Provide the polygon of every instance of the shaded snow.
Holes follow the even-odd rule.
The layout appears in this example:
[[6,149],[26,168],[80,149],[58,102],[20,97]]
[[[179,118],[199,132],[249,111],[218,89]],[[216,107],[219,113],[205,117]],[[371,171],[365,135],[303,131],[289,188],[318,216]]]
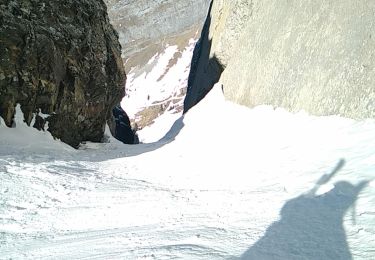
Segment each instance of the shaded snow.
[[[315,117],[302,113],[294,114],[264,106],[248,109],[225,101],[218,86],[202,102],[174,124],[171,131],[159,142],[134,146],[123,145],[112,139],[106,144],[86,144],[79,150],[74,150],[59,141],[53,141],[48,134],[35,131],[25,131],[21,121],[12,132],[0,123],[0,259],[247,259],[375,259],[375,184],[374,179],[375,163],[375,120],[359,121],[336,117]],[[171,120],[161,118],[155,125],[160,133],[169,131]],[[152,135],[152,131],[145,131],[143,136]]]

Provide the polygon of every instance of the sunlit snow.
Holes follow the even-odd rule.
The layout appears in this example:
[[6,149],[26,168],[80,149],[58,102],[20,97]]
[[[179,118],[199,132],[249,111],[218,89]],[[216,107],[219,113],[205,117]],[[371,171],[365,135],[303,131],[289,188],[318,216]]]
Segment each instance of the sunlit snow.
[[[127,76],[126,92],[127,94],[121,103],[130,118],[134,118],[137,112],[151,105],[160,103],[168,99],[172,99],[181,94],[184,87],[187,87],[187,80],[190,68],[190,64],[196,39],[191,39],[185,48],[181,52],[177,46],[166,46],[164,52],[155,54],[144,68],[140,68],[136,67],[132,69]],[[180,57],[174,62],[170,63],[175,57]],[[182,99],[179,103],[183,103]]]
[[27,128],[18,115],[17,129],[9,129],[0,123],[0,259],[282,259],[375,259],[375,184],[374,179],[375,163],[375,120],[356,121],[335,116],[315,117],[302,113],[292,114],[280,109],[263,106],[249,109],[224,101],[219,85],[207,97],[170,128],[170,120],[158,119],[158,129],[169,133],[158,142],[133,146],[124,145],[110,138],[110,142],[103,144],[86,144],[79,150],[74,150],[45,133]]

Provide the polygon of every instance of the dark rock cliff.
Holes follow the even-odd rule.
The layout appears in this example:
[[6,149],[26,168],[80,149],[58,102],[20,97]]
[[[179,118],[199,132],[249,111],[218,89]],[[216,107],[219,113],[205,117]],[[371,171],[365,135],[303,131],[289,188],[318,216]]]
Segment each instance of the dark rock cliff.
[[[118,36],[109,22],[106,6],[102,0],[73,0],[59,1],[37,0],[0,0],[0,114],[8,127],[12,126],[16,103],[20,103],[26,124],[31,124],[34,115],[40,112],[51,115],[47,118],[48,124],[48,130],[56,137],[76,148],[81,141],[101,141],[104,131],[106,120],[113,121],[111,112],[113,107],[120,102],[124,94],[125,74],[121,57],[121,47],[118,41]],[[38,127],[42,124],[38,118]]]
[[211,19],[212,2],[211,2],[206,20],[202,29],[201,35],[194,49],[188,81],[188,87],[186,95],[184,102],[184,113],[188,111],[192,107],[205,97],[206,94],[210,91],[213,86],[220,78],[223,68],[215,56],[210,56],[212,42],[209,38]]

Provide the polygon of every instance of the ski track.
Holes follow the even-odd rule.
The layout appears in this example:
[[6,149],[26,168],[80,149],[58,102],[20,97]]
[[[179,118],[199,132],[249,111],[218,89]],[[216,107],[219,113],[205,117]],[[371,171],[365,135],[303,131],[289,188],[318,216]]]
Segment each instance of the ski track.
[[[227,201],[221,205],[230,210],[234,201],[237,206],[260,194],[256,192],[231,191],[221,190],[205,191],[185,189],[174,190],[140,179],[126,178],[126,167],[124,167],[125,176],[121,177],[112,176],[99,171],[100,167],[97,163],[62,161],[35,163],[1,158],[3,168],[1,190],[3,195],[1,205],[2,256],[6,259],[22,258],[55,259],[61,258],[68,259],[125,259],[152,258],[161,259],[177,259],[189,256],[204,258],[227,259],[228,255],[224,245],[211,246],[210,241],[225,236],[228,242],[246,238],[246,236],[238,236],[235,226],[226,226],[229,215],[217,208],[210,208],[208,200],[212,197]],[[132,214],[133,218],[127,218],[126,214]]]

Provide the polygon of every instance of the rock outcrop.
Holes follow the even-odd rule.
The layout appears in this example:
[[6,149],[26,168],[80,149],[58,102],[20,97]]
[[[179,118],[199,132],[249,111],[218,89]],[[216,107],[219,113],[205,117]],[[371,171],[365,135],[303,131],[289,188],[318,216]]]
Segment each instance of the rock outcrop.
[[[316,1],[308,1],[236,0],[232,1],[214,0],[211,12],[206,19],[209,25],[203,33],[200,46],[203,50],[197,51],[192,64],[197,63],[190,77],[188,93],[185,102],[185,112],[204,96],[218,79],[223,85],[224,94],[228,100],[251,107],[263,104],[286,108],[291,111],[304,110],[315,115],[331,115],[335,114],[356,119],[375,117],[375,24],[374,19],[375,1],[367,0],[354,2],[350,0]],[[218,65],[223,72],[215,71]]]
[[[48,124],[48,130],[56,137],[76,148],[81,141],[101,141],[104,132],[106,120],[112,117],[112,108],[119,103],[124,95],[125,74],[121,57],[121,47],[119,43],[117,34],[109,22],[105,3],[101,0],[75,0],[59,1],[37,0],[5,0],[0,2],[0,114],[8,126],[12,125],[16,104],[20,103],[26,124],[31,124],[34,115],[40,112],[51,115],[47,118]],[[40,128],[44,125],[37,116],[36,127]]]

